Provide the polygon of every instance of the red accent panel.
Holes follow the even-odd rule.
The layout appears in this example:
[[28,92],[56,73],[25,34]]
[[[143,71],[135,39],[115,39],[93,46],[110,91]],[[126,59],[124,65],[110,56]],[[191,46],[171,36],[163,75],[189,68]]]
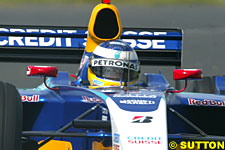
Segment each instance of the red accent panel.
[[132,119],[134,120],[144,117],[142,116],[136,116]]
[[106,4],[110,4],[110,0],[102,0],[102,3]]
[[58,73],[58,71],[57,67],[45,66],[28,66],[27,69],[27,76],[40,76],[53,77],[57,77]]
[[176,80],[191,79],[201,79],[202,77],[202,70],[200,69],[175,69],[173,73],[173,79]]

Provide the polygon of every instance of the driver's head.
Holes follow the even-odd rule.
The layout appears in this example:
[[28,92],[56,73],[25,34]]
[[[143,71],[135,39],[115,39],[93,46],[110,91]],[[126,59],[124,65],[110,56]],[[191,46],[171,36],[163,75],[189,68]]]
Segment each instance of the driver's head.
[[107,41],[102,43],[98,46],[96,48],[91,56],[89,64],[88,75],[88,79],[92,87],[93,86],[120,86],[125,84],[130,85],[136,83],[137,80],[139,75],[139,63],[137,55],[135,51],[127,43],[120,40],[115,40],[111,41]]

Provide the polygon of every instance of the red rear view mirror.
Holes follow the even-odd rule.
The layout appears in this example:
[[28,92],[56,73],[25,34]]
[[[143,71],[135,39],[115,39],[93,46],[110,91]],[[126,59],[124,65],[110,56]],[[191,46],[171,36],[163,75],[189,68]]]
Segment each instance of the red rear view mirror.
[[185,80],[185,85],[183,89],[179,90],[167,90],[167,92],[174,93],[179,93],[184,91],[187,87],[187,83],[188,79],[201,79],[202,77],[202,70],[200,69],[175,69],[173,73],[173,79],[176,80]]
[[202,70],[200,69],[175,69],[173,73],[173,79],[176,80],[192,79],[201,79],[202,77]]
[[27,76],[37,76],[52,77],[57,77],[58,73],[58,71],[57,67],[45,66],[28,66],[27,69]]

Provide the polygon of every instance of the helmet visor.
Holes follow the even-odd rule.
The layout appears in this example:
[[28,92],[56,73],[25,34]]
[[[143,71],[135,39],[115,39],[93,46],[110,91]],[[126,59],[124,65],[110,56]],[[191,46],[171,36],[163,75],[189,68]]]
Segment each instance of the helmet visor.
[[137,62],[127,61],[118,60],[108,59],[92,59],[91,62],[91,69],[94,74],[99,77],[113,80],[118,81],[129,82],[134,80],[138,78],[139,67],[139,63],[136,61]]

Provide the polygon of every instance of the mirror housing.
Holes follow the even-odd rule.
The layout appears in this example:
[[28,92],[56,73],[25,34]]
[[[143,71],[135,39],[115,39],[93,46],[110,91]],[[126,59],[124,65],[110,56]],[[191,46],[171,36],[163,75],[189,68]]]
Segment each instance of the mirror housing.
[[57,67],[47,66],[28,66],[27,69],[27,76],[36,76],[51,77],[57,77],[58,73],[58,71]]
[[202,79],[202,70],[200,69],[175,69],[173,72],[173,79],[176,80],[192,79]]
[[167,90],[167,92],[172,93],[179,93],[184,91],[187,87],[187,83],[188,79],[201,79],[202,77],[202,70],[200,69],[175,69],[173,72],[173,79],[176,80],[185,80],[185,85],[183,89],[179,90]]

